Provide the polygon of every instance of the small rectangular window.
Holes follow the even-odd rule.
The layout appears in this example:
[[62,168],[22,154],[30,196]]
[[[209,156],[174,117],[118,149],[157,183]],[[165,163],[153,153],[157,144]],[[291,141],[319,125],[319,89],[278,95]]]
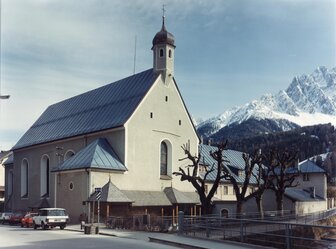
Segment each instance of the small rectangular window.
[[181,125],[181,120],[179,120],[179,125]]
[[309,174],[305,173],[304,175],[303,173],[303,181],[309,181],[310,179],[309,178]]
[[166,96],[165,99],[166,102],[168,102],[168,96]]
[[169,58],[173,57],[172,56],[172,52],[169,48]]
[[163,57],[164,55],[164,50],[162,49],[160,49],[159,54],[160,57]]
[[150,115],[150,118],[153,118],[153,113],[151,111]]
[[228,195],[228,186],[223,186],[223,193],[224,195]]

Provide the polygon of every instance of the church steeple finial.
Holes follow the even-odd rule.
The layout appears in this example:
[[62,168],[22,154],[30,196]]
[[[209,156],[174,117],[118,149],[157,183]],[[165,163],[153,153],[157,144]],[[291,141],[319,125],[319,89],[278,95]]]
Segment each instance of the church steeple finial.
[[160,30],[166,30],[165,25],[165,10],[166,12],[165,8],[165,4],[163,4],[162,7],[162,29]]
[[153,68],[155,72],[160,72],[162,75],[164,83],[168,85],[174,75],[174,59],[175,41],[174,37],[171,33],[166,30],[165,23],[165,6],[163,3],[162,8],[162,27],[160,31],[156,33],[155,37],[154,37],[152,42],[153,58]]

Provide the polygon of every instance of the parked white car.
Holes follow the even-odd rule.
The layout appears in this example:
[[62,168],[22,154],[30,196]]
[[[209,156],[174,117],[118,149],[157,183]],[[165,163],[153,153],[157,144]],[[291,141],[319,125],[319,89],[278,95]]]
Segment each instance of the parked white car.
[[33,217],[33,226],[35,230],[36,228],[40,227],[45,230],[46,229],[50,227],[51,228],[58,226],[63,230],[66,226],[69,220],[69,216],[66,213],[65,209],[61,208],[43,208],[39,210],[38,215]]
[[10,212],[3,212],[5,213],[1,213],[0,217],[0,221],[2,224],[7,223],[9,223],[10,217],[14,214]]

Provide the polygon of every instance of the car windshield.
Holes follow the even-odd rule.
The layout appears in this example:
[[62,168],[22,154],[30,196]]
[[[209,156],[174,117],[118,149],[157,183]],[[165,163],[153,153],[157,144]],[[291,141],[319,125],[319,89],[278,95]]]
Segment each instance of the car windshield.
[[65,216],[66,215],[64,210],[49,210],[48,213],[48,215],[53,216]]

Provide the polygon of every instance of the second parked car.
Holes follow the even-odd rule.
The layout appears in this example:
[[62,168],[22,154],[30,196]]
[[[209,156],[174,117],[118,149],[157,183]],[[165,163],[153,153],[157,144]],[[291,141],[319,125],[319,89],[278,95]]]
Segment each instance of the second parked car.
[[33,217],[37,215],[39,213],[34,213],[28,212],[21,220],[21,227],[32,227],[33,225]]

